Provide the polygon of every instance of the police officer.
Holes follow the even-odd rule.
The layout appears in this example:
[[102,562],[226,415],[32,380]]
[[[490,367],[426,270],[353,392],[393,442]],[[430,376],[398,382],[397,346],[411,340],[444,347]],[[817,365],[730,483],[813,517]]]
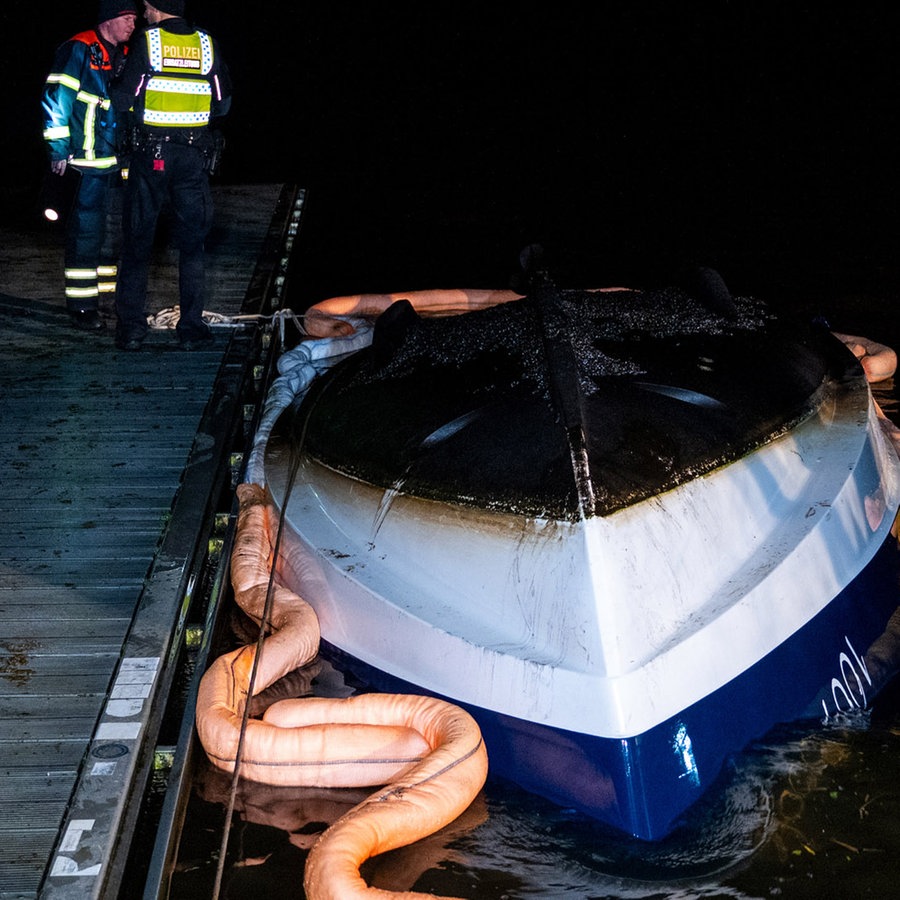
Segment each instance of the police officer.
[[109,93],[111,79],[124,62],[127,45],[136,25],[137,8],[133,0],[100,0],[96,28],[80,32],[58,47],[42,96],[43,136],[49,151],[52,178],[64,176],[68,167],[80,175],[80,182],[67,227],[64,259],[66,307],[75,326],[86,331],[102,330],[103,324],[99,314],[100,295],[104,293],[111,297],[116,285],[115,251],[105,251],[107,220],[112,192],[118,185],[120,168],[116,153],[116,120]]
[[164,202],[169,199],[174,217],[173,240],[179,252],[179,318],[175,329],[181,348],[192,350],[213,344],[213,336],[202,316],[204,300],[204,243],[212,224],[213,207],[208,178],[210,163],[217,151],[215,121],[228,113],[231,103],[231,81],[217,43],[207,32],[195,28],[184,19],[184,0],[144,0],[148,28],[134,42],[122,75],[112,85],[112,97],[117,110],[131,117],[133,144],[124,201],[122,252],[116,301],[117,323],[116,344],[121,350],[138,350],[147,332],[146,296],[150,263],[157,221]]

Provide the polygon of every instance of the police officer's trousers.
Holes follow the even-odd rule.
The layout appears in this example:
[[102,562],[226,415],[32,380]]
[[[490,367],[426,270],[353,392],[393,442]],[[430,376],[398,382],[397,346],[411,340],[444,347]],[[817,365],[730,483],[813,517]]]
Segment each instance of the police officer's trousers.
[[123,236],[116,305],[118,319],[117,337],[120,341],[141,340],[147,332],[146,293],[157,222],[164,204],[168,199],[173,215],[173,241],[179,252],[179,318],[176,329],[180,342],[201,340],[211,333],[202,318],[205,290],[204,244],[213,222],[212,198],[202,152],[194,146],[164,141],[135,152],[130,163],[123,210]]

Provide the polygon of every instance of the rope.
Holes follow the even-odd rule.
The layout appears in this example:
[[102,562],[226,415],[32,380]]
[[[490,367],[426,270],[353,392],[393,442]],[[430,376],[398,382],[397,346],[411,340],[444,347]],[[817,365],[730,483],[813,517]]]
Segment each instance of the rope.
[[[272,629],[271,623],[276,583],[276,571],[286,524],[287,505],[297,478],[301,456],[298,448],[292,447],[290,469],[283,502],[279,513],[275,537],[271,552],[271,563],[264,606],[260,621],[255,653],[250,673],[230,785],[212,897],[218,900],[222,889],[228,847],[240,781],[240,769],[248,724],[250,717],[251,699],[255,694],[255,684],[266,638],[277,629]],[[302,426],[299,444],[301,448],[305,440],[306,428],[309,418],[308,412]]]
[[[228,315],[221,313],[204,310],[202,314],[203,319],[208,325],[225,326],[241,326],[250,322],[267,322],[279,323],[280,335],[283,344],[285,333],[285,323],[292,322],[302,336],[306,336],[306,330],[303,324],[303,317],[296,314],[291,310],[284,309],[268,316],[260,314]],[[152,329],[161,330],[174,330],[180,318],[180,309],[177,305],[161,309],[156,313],[147,317],[148,326]]]
[[353,334],[346,336],[304,340],[294,348],[283,353],[277,360],[278,376],[269,387],[247,462],[245,479],[250,482],[265,486],[264,465],[265,449],[275,423],[284,410],[303,397],[314,378],[334,365],[348,354],[358,351],[371,343],[374,329],[360,327]]
[[[276,582],[276,563],[278,559],[285,525],[286,509],[286,501],[279,515],[277,529],[272,551],[272,564],[270,569],[266,595],[256,645],[256,650],[251,668],[243,712],[226,808],[225,821],[223,826],[212,896],[216,900],[220,897],[223,881],[228,847],[240,781],[240,767],[248,724],[250,717],[251,700],[255,693],[256,680],[264,643],[271,630],[271,622]],[[285,501],[290,496],[299,466],[299,457],[291,466],[290,475],[286,490]]]
[[[177,305],[163,309],[153,315],[147,317],[148,326],[153,329],[174,330],[180,318],[180,309]],[[236,325],[248,320],[256,320],[263,317],[255,315],[245,315],[229,316],[224,314],[203,310],[202,317],[207,324],[216,325]]]
[[[292,322],[302,337],[310,337],[305,324],[305,314],[297,315],[293,310],[281,309],[271,315],[253,314],[230,315],[206,310],[202,312],[202,319],[209,325],[233,325],[238,326],[248,322],[268,321],[279,324],[281,331],[280,335],[283,344],[285,322]],[[174,330],[180,318],[180,307],[176,305],[161,309],[157,313],[147,316],[147,322],[150,329],[165,330]],[[355,317],[334,315],[329,318],[349,322],[354,331],[364,329],[370,325],[367,320]]]

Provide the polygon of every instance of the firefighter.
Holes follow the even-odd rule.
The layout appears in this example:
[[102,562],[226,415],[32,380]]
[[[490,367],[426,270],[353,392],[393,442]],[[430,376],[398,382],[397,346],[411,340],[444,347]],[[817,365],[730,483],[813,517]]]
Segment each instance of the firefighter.
[[134,30],[137,18],[137,6],[132,0],[100,0],[96,28],[78,33],[58,47],[42,96],[44,138],[49,151],[51,177],[63,177],[68,167],[80,176],[77,193],[67,224],[64,258],[66,308],[75,326],[87,332],[104,328],[99,312],[101,293],[112,297],[116,287],[115,254],[106,246],[108,237],[107,220],[113,190],[119,186],[121,178],[117,154],[116,117],[110,101],[109,88],[111,80],[124,63],[128,41]]
[[205,279],[204,243],[212,225],[213,208],[208,178],[219,152],[218,121],[228,113],[231,103],[231,82],[216,40],[184,19],[184,0],[144,0],[148,28],[134,43],[121,76],[113,85],[112,94],[117,111],[129,114],[133,124],[133,144],[124,201],[122,254],[116,302],[117,317],[116,344],[121,350],[139,350],[147,332],[146,295],[155,230],[163,204],[168,198],[173,215],[173,239],[179,254],[179,316],[175,330],[181,349],[192,350],[213,345],[212,332],[203,317]]

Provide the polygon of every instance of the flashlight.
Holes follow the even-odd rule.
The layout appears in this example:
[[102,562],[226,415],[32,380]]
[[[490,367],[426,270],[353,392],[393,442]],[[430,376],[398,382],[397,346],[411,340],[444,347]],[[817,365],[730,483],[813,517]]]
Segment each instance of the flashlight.
[[48,222],[65,224],[70,212],[74,205],[80,182],[80,172],[72,166],[67,166],[62,176],[51,172],[45,176],[39,200],[39,210],[42,217]]

